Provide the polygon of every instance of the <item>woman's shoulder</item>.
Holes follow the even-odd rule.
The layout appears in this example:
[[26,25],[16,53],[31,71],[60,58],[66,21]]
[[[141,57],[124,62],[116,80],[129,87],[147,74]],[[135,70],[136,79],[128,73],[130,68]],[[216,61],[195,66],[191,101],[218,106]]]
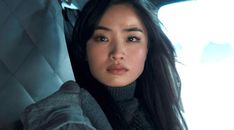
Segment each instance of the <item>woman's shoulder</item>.
[[52,129],[50,130],[57,129],[63,129],[65,128],[70,130],[75,129],[84,129],[88,130],[101,129],[105,129],[109,130],[111,127],[104,114],[100,107],[92,96],[84,89],[79,87],[77,83],[73,81],[66,81],[60,88],[60,89],[51,95],[27,107],[23,113],[21,119],[24,125],[24,129]]

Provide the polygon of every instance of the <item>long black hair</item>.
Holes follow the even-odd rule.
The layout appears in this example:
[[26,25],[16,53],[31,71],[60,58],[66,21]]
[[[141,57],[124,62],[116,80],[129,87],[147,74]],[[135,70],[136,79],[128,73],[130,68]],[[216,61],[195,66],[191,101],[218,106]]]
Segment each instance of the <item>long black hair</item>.
[[139,77],[136,82],[136,90],[135,95],[146,107],[151,116],[155,129],[160,130],[187,130],[187,126],[182,115],[182,106],[180,100],[180,85],[181,87],[180,79],[175,66],[175,52],[172,44],[165,34],[161,31],[160,23],[157,16],[157,9],[149,1],[145,0],[90,0],[84,7],[76,23],[73,33],[73,39],[72,44],[68,47],[73,69],[76,80],[80,86],[88,90],[97,101],[99,103],[114,129],[128,129],[128,126],[126,122],[123,118],[116,104],[102,84],[95,79],[90,72],[86,58],[86,43],[92,35],[96,26],[99,22],[106,10],[113,5],[120,4],[125,4],[134,9],[147,30],[148,38],[148,52],[143,73]]

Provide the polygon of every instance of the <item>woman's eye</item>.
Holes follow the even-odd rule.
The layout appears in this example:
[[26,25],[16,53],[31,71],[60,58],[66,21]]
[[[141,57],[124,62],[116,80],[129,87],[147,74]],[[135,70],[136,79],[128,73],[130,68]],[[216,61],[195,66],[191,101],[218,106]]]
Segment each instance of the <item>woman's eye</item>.
[[108,42],[108,38],[104,36],[96,36],[94,37],[95,41],[100,42]]
[[140,38],[135,36],[129,36],[127,40],[129,42],[139,42],[140,40]]

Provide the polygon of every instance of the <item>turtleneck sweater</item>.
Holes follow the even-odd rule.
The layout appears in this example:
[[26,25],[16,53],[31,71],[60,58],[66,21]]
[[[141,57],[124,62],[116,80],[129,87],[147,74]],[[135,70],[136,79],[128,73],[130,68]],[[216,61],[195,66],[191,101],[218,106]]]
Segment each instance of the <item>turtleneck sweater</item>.
[[132,130],[143,130],[141,129],[148,130],[153,130],[153,126],[149,114],[144,107],[143,104],[138,101],[134,94],[135,94],[136,82],[134,82],[129,85],[122,87],[107,87],[107,89],[108,91],[115,101],[120,109],[121,112],[124,118],[127,122],[131,129]]

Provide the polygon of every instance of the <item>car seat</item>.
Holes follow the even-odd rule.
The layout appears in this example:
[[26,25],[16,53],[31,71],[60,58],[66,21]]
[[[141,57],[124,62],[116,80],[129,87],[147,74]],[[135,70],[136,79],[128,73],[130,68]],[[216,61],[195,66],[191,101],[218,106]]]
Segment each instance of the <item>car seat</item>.
[[[72,1],[39,0],[0,0],[0,129],[9,130],[18,129],[22,129],[20,121],[20,115],[24,108],[31,104],[36,102],[41,99],[46,97],[54,92],[65,82],[69,80],[74,80],[74,78],[69,57],[67,50],[66,39],[64,33],[64,21],[62,11],[64,7],[60,6],[65,3],[71,5]],[[84,4],[85,0],[81,1],[78,0],[72,3],[76,6],[80,1],[80,5]]]

